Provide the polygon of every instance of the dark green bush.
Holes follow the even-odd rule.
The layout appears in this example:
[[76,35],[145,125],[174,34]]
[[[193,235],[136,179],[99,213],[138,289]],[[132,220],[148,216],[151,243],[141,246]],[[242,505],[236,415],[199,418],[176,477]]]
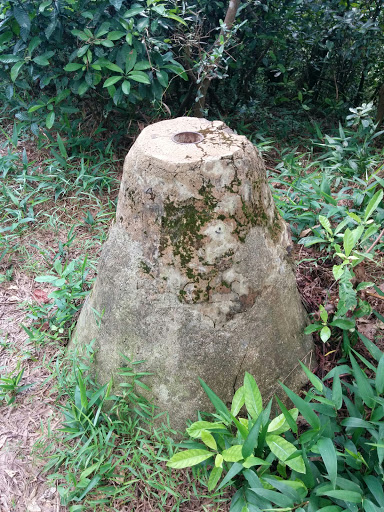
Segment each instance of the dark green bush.
[[185,23],[178,15],[178,7],[172,2],[160,3],[156,1],[138,2],[129,7],[131,3],[121,0],[65,0],[51,1],[25,0],[17,2],[11,1],[2,2],[0,9],[0,77],[6,84],[5,92],[7,100],[25,106],[30,120],[40,121],[43,112],[47,128],[52,128],[57,113],[74,113],[76,105],[75,98],[91,95],[106,112],[117,106],[127,107],[129,103],[160,101],[171,77],[179,74],[186,79],[183,67],[176,61],[169,38],[176,26]]
[[224,46],[215,44],[228,6],[228,2],[139,0],[132,2],[128,0],[6,0],[0,3],[0,74],[6,102],[20,110],[23,119],[52,127],[59,113],[76,113],[79,98],[91,98],[94,105],[105,114],[114,109],[132,113],[132,104],[148,107],[151,101],[161,105],[166,90],[168,112],[183,114],[192,111],[202,78],[216,50],[221,52],[209,77],[215,79],[208,93],[205,114],[240,116],[254,119],[257,115],[262,123],[272,114],[265,112],[265,106],[272,107],[282,113],[271,117],[272,126],[279,125],[287,135],[297,124],[296,116],[297,110],[304,121],[309,111],[319,116],[345,114],[347,108],[375,98],[384,79],[381,63],[383,48],[383,12],[381,0],[349,2],[338,0],[293,0],[289,2],[265,0],[240,4],[232,36]]

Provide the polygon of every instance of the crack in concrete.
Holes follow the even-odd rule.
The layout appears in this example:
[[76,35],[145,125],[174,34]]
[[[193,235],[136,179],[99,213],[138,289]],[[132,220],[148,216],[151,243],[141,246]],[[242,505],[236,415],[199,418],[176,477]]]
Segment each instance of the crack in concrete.
[[246,358],[247,357],[249,344],[248,344],[244,355],[240,363],[238,371],[237,371],[235,379],[233,385],[233,393],[237,392],[236,391],[236,384],[239,377],[240,373],[242,369],[243,364]]

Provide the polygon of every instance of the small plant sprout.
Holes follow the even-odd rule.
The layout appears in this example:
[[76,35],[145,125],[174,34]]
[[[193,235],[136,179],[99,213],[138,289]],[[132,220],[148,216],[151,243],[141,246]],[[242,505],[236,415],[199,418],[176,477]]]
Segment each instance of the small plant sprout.
[[24,385],[19,385],[24,373],[24,369],[20,369],[20,361],[19,361],[16,369],[9,374],[0,376],[0,399],[5,400],[8,405],[11,405],[16,400],[16,395],[29,388],[34,385],[33,383]]

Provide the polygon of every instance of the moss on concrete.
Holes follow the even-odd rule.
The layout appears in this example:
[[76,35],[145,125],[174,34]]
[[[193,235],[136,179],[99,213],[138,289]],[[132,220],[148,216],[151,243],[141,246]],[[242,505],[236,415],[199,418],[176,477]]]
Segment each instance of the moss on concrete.
[[190,199],[177,205],[173,202],[169,200],[164,204],[164,214],[161,220],[161,233],[160,250],[162,254],[168,246],[171,246],[174,255],[179,256],[181,265],[184,269],[190,263],[194,256],[194,252],[202,246],[201,241],[204,237],[201,233],[201,228],[213,218],[212,212],[198,205],[199,201],[195,199]]

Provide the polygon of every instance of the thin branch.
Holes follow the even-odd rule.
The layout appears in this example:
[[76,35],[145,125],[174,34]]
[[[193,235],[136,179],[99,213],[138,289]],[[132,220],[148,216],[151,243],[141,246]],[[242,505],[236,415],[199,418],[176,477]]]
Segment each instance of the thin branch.
[[368,249],[366,252],[367,253],[368,253],[376,246],[383,236],[384,234],[384,228],[380,233],[376,240],[374,242]]

